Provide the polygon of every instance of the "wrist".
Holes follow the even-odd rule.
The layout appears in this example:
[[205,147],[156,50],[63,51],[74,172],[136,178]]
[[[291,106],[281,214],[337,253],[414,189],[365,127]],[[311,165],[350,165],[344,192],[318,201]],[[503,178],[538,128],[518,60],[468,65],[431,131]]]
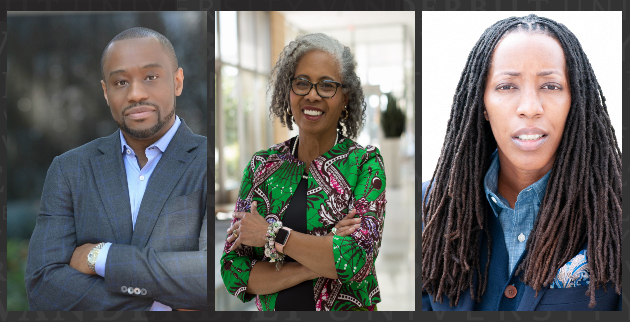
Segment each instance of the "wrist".
[[307,267],[303,265],[301,265],[302,273],[305,281],[316,279],[320,277],[319,275]]
[[95,264],[99,254],[100,250],[105,244],[106,243],[102,242],[98,244],[97,244],[88,252],[87,259],[87,265],[90,270],[95,274],[96,274]]
[[282,226],[284,227],[281,227],[276,235],[275,240],[275,247],[277,251],[284,254],[284,248],[288,242],[292,229]]

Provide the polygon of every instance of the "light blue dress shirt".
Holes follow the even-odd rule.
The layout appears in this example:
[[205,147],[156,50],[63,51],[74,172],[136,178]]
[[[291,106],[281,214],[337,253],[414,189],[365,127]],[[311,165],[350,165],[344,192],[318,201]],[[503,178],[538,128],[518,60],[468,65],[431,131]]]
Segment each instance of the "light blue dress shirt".
[[487,199],[494,213],[498,218],[502,226],[505,242],[509,256],[509,274],[512,275],[515,267],[525,249],[526,243],[534,224],[541,203],[544,198],[549,177],[551,170],[540,179],[531,185],[527,187],[518,194],[514,209],[510,208],[509,202],[502,196],[498,192],[498,179],[500,164],[497,150],[492,155],[491,164],[484,179],[484,186]]
[[[122,132],[120,132],[121,146],[127,179],[130,203],[131,207],[131,218],[134,229],[141,202],[151,175],[168,145],[177,131],[181,123],[180,119],[176,116],[174,124],[160,139],[150,146],[145,149],[145,154],[148,160],[144,167],[140,170],[138,160],[132,148],[128,146]],[[100,251],[95,264],[95,271],[100,276],[105,277],[105,267],[107,256],[111,243],[106,243]],[[172,311],[170,307],[155,301],[150,310],[153,311]]]

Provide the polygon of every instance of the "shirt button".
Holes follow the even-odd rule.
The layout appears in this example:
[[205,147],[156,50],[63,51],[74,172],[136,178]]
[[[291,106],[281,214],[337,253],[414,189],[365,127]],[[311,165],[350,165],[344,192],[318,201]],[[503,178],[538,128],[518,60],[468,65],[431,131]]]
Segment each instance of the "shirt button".
[[127,149],[126,152],[127,154],[131,154],[131,153],[130,149]]
[[147,294],[147,290],[144,288],[142,288],[141,291],[141,295],[146,295]]
[[496,199],[492,196],[491,199],[494,203],[497,203]]
[[506,297],[511,299],[515,297],[517,293],[517,290],[515,286],[511,285],[509,285],[505,290],[504,294]]
[[524,242],[525,240],[525,236],[522,232],[518,237],[518,241],[520,242]]
[[127,292],[127,293],[131,295],[132,293],[133,295],[133,288],[132,287],[128,287]]
[[121,289],[122,292],[125,293],[126,293],[128,288],[126,287],[128,286],[122,286]]
[[135,295],[140,295],[141,291],[140,288],[135,287],[133,291]]
[[142,181],[146,178],[143,176],[141,176],[138,178]]

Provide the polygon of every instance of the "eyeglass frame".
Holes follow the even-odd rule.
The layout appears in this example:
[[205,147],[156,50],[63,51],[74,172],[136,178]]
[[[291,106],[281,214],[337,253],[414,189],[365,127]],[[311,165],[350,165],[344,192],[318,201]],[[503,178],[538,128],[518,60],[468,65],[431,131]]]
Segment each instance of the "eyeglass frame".
[[[331,98],[335,96],[337,91],[339,87],[343,88],[347,87],[345,85],[335,81],[331,80],[323,80],[316,83],[313,83],[306,79],[301,77],[295,77],[291,78],[289,83],[291,88],[291,91],[295,94],[299,96],[305,96],[309,94],[313,87],[315,87],[316,91],[317,94],[322,98]],[[310,83],[311,85],[308,92],[305,94],[299,94],[295,92],[293,88],[292,83],[294,79],[300,79]],[[320,83],[331,83],[337,85],[335,89],[335,93],[331,96],[322,96],[319,92],[316,85]]]

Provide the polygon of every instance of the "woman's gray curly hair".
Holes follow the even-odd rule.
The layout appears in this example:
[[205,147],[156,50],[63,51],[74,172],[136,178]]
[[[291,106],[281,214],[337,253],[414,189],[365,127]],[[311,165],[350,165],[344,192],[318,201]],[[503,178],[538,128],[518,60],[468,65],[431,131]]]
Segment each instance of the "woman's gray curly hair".
[[287,113],[287,109],[290,108],[290,93],[291,89],[290,80],[294,75],[295,70],[300,59],[305,54],[314,50],[320,50],[331,54],[340,68],[341,82],[345,87],[341,88],[348,98],[348,103],[346,108],[348,112],[348,119],[340,118],[337,127],[339,131],[343,131],[343,126],[347,132],[343,135],[355,139],[365,120],[366,105],[360,79],[356,73],[356,62],[350,48],[342,44],[336,39],[321,33],[316,33],[298,37],[283,49],[276,64],[271,72],[268,89],[272,91],[270,110],[271,114],[276,115],[282,123],[292,130],[293,121],[292,116]]

